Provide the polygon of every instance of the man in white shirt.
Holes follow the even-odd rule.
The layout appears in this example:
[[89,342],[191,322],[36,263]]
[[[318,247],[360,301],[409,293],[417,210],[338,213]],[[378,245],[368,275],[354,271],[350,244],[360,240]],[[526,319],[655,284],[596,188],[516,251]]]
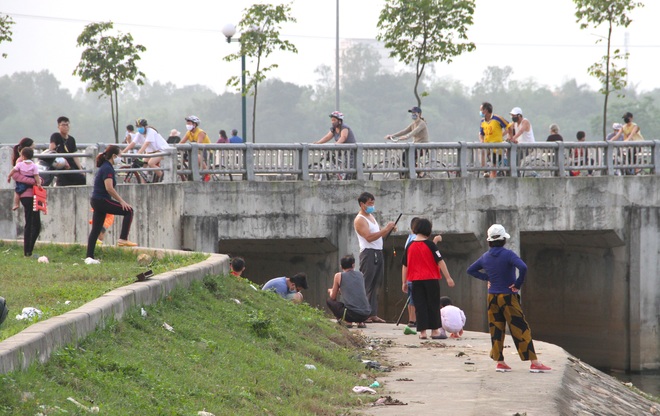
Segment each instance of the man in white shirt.
[[360,248],[360,271],[364,276],[365,289],[371,308],[371,315],[366,322],[383,323],[387,321],[377,316],[378,301],[377,292],[378,287],[382,285],[384,277],[383,238],[396,229],[394,222],[388,222],[384,228],[380,229],[378,223],[372,214],[375,210],[375,197],[371,194],[367,192],[363,192],[358,198],[360,208],[359,212],[354,220],[354,228],[356,232]]

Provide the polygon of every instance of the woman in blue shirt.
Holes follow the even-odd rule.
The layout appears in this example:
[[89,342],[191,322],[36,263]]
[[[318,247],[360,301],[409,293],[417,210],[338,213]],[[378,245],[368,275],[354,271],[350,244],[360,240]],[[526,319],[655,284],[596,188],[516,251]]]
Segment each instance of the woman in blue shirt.
[[98,169],[95,177],[93,190],[90,203],[93,210],[92,227],[88,239],[86,264],[99,264],[100,262],[93,257],[97,239],[102,229],[106,214],[111,214],[124,216],[120,236],[116,245],[131,247],[138,245],[128,240],[128,236],[133,218],[134,214],[133,209],[127,202],[122,199],[115,189],[116,183],[116,173],[113,166],[120,160],[120,151],[119,146],[109,145],[104,152],[99,154],[96,159],[96,165]]

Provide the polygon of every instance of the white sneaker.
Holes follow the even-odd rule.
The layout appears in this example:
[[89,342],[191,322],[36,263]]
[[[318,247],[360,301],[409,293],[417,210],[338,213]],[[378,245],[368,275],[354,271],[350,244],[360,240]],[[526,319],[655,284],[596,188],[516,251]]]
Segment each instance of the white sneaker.
[[85,264],[91,265],[92,264],[100,264],[100,261],[96,259],[90,258],[92,257],[88,257],[84,260]]

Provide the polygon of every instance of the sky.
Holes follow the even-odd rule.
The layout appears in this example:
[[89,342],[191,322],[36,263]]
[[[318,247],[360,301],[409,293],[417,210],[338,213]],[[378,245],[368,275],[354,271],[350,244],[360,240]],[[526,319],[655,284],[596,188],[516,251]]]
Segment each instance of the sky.
[[[49,70],[72,94],[85,85],[72,74],[83,50],[76,47],[76,39],[87,23],[113,20],[116,30],[132,34],[135,43],[146,47],[138,66],[150,82],[170,82],[179,87],[198,84],[207,86],[217,93],[227,92],[226,82],[229,77],[240,74],[240,62],[226,62],[221,58],[238,50],[238,44],[227,43],[221,29],[228,23],[237,24],[242,14],[254,1],[238,0],[230,1],[188,0],[184,2],[165,0],[159,2],[118,0],[110,2],[94,2],[79,0],[1,0],[0,13],[9,15],[14,19],[12,42],[0,44],[0,53],[8,54],[7,59],[0,59],[0,76],[22,71]],[[598,82],[587,74],[587,68],[605,54],[605,43],[594,43],[606,35],[606,27],[581,30],[574,15],[575,7],[572,0],[476,0],[474,23],[468,31],[469,40],[476,44],[476,50],[454,58],[453,63],[436,65],[436,75],[457,80],[469,87],[480,81],[488,66],[510,66],[513,70],[512,78],[518,80],[532,79],[541,85],[556,87],[571,79],[597,90]],[[267,77],[304,85],[313,85],[319,77],[314,70],[321,65],[335,66],[336,6],[339,1],[339,35],[341,40],[374,40],[378,32],[377,21],[385,0],[294,0],[291,6],[296,22],[282,27],[281,36],[295,44],[300,53],[274,53],[266,62],[280,65]],[[629,57],[629,82],[641,92],[660,87],[655,60],[660,48],[654,29],[660,12],[660,1],[641,0],[647,4],[632,13],[633,22],[627,29],[615,28],[613,46],[623,49],[627,32]]]

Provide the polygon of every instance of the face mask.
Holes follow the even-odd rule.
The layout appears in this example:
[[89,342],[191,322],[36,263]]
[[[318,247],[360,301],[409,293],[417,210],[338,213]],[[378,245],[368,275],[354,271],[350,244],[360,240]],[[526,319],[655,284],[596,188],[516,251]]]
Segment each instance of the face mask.
[[630,118],[626,117],[625,119],[624,117],[624,121],[626,124],[630,122]]
[[418,119],[418,115],[414,113],[411,115],[411,116],[413,120],[417,120]]
[[512,116],[512,121],[516,123],[518,122],[518,116]]
[[140,127],[137,129],[140,134],[144,134],[146,130],[145,127]]
[[373,206],[367,206],[365,210],[366,213],[369,214],[373,214],[371,213],[375,212],[375,207]]
[[194,126],[195,125],[190,124],[186,124],[186,130],[189,131],[193,130]]
[[480,110],[479,114],[481,118],[484,118],[485,116],[483,112],[481,111]]

